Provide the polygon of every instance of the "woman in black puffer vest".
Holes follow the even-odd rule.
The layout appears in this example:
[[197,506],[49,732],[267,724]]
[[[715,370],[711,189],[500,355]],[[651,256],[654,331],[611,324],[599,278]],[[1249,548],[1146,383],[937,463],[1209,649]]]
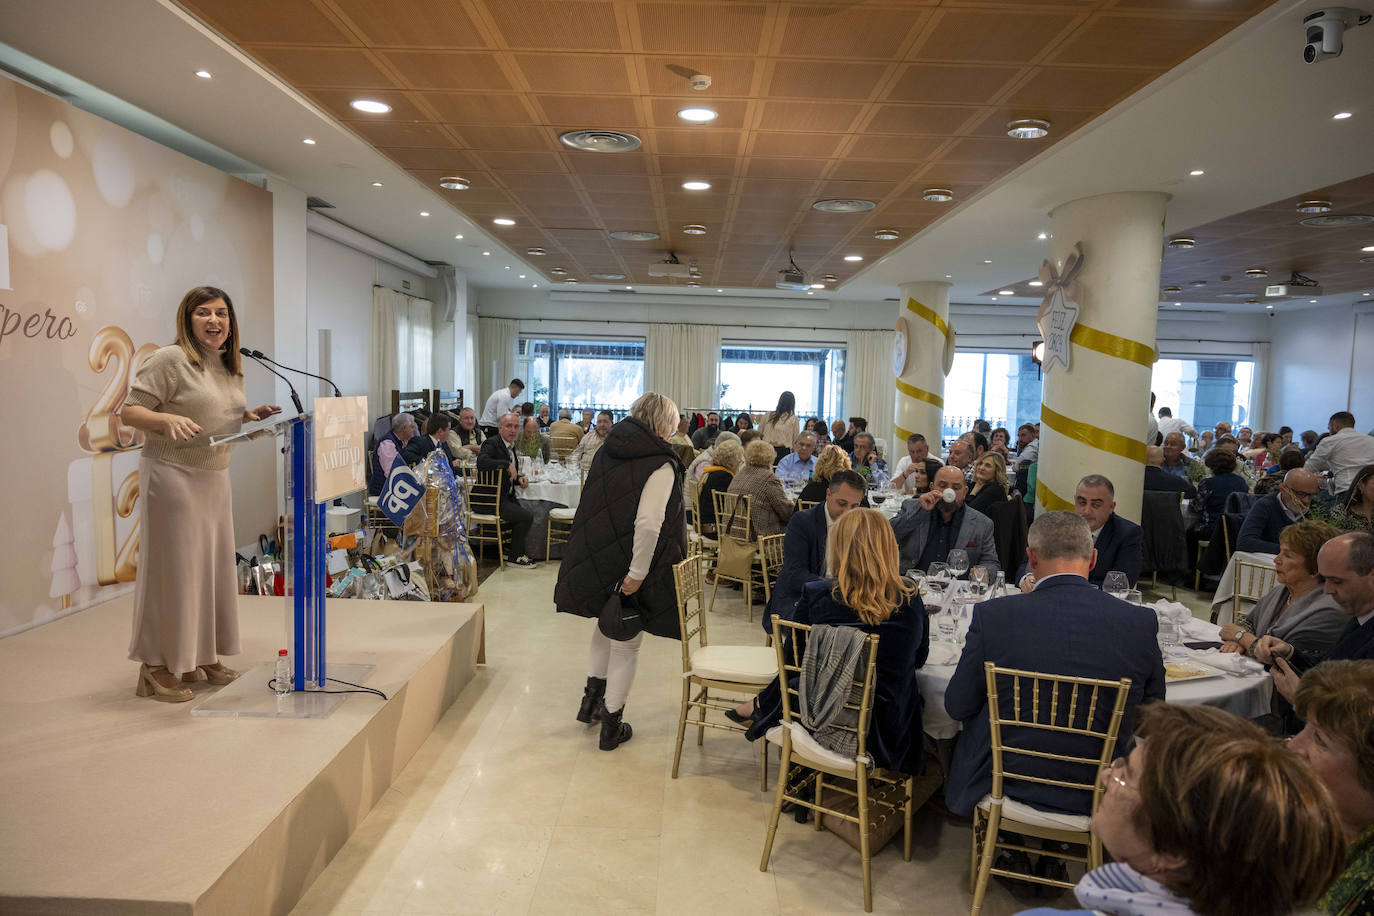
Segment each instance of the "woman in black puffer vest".
[[[614,426],[595,456],[589,469],[559,572],[554,599],[558,611],[596,619],[618,584],[624,594],[636,596],[646,633],[669,638],[680,638],[672,567],[686,556],[686,523],[682,496],[683,468],[667,438],[677,430],[679,408],[667,397],[650,392],[635,400],[629,417]],[[588,677],[577,719],[585,723],[601,720],[600,749],[612,750],[632,736],[631,727],[622,721],[624,705],[634,677],[643,632],[626,641],[611,640],[593,626]]]

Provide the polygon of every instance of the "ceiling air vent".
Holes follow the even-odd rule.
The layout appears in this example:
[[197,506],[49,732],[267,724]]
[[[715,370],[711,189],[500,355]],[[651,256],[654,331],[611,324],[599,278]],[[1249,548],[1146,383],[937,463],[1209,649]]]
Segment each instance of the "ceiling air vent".
[[601,129],[590,129],[573,131],[562,134],[559,138],[564,145],[573,149],[604,153],[616,153],[633,151],[641,146],[641,140],[634,135],[620,131]]
[[307,209],[333,209],[335,206],[322,198],[312,196],[307,198]]

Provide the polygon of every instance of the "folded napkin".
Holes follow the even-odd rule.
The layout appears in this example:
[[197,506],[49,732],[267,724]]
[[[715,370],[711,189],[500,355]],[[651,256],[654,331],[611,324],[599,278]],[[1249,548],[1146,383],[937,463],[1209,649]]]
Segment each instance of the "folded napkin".
[[947,643],[931,642],[926,664],[938,666],[952,666],[958,663],[962,650],[958,647]]
[[1213,623],[1190,616],[1183,624],[1184,638],[1190,641],[1220,641],[1220,627]]
[[1189,654],[1198,661],[1229,674],[1242,677],[1258,675],[1264,673],[1264,666],[1256,660],[1237,653],[1223,653],[1215,649],[1206,650],[1192,650]]

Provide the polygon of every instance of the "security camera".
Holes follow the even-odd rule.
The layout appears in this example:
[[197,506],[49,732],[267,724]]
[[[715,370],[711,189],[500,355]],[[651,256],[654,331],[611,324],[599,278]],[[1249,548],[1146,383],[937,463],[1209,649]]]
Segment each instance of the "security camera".
[[1308,13],[1303,19],[1306,42],[1303,53],[1304,62],[1310,64],[1340,56],[1343,48],[1343,30],[1366,24],[1371,20],[1371,15],[1362,10],[1344,7],[1329,7]]

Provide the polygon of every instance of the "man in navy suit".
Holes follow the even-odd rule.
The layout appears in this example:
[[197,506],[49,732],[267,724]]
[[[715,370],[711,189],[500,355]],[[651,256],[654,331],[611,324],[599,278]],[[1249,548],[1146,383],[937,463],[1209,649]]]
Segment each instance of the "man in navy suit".
[[[1109,571],[1120,571],[1125,573],[1132,587],[1136,585],[1143,563],[1143,536],[1141,527],[1115,514],[1114,484],[1103,475],[1091,474],[1080,479],[1075,491],[1074,512],[1088,523],[1096,554],[1096,562],[1087,578],[1092,584],[1100,587]],[[1019,571],[1017,580],[1023,592],[1029,592],[1034,586],[1034,581],[1027,578],[1030,567],[1024,563]]]
[[[1087,579],[1096,555],[1087,522],[1076,514],[1056,511],[1039,514],[1029,530],[1027,552],[1036,583],[1033,592],[991,600],[975,606],[963,653],[944,697],[947,714],[963,724],[947,779],[946,804],[956,814],[969,814],[991,788],[991,744],[984,663],[1038,672],[1110,680],[1129,678],[1131,682],[1115,753],[1124,754],[1136,722],[1139,703],[1165,698],[1165,674],[1157,639],[1157,624],[1154,612],[1110,596],[1090,586]],[[1004,786],[1007,796],[1036,807],[1075,814],[1090,814],[1090,795],[1081,791],[1013,779]],[[1025,746],[1032,740],[1038,749],[1075,756],[1097,756],[1081,736],[1026,731],[1012,727],[1003,729],[1004,746]],[[1093,784],[1097,776],[1090,767],[1022,756],[1013,758],[1022,773]],[[1097,725],[1104,726],[1111,712],[1110,704],[1100,704]],[[1004,697],[1003,709],[1008,711],[1011,697]]]
[[1237,537],[1236,550],[1277,554],[1279,550],[1278,537],[1283,529],[1304,518],[1320,488],[1320,479],[1313,473],[1299,467],[1287,472],[1278,490],[1256,501],[1247,514]]
[[788,524],[783,543],[783,562],[762,621],[765,631],[771,632],[771,615],[775,613],[786,619],[792,619],[793,610],[806,583],[826,578],[826,548],[829,530],[838,518],[850,509],[861,505],[866,489],[865,480],[853,470],[842,470],[833,474],[829,482],[826,499],[817,505],[794,514]]

